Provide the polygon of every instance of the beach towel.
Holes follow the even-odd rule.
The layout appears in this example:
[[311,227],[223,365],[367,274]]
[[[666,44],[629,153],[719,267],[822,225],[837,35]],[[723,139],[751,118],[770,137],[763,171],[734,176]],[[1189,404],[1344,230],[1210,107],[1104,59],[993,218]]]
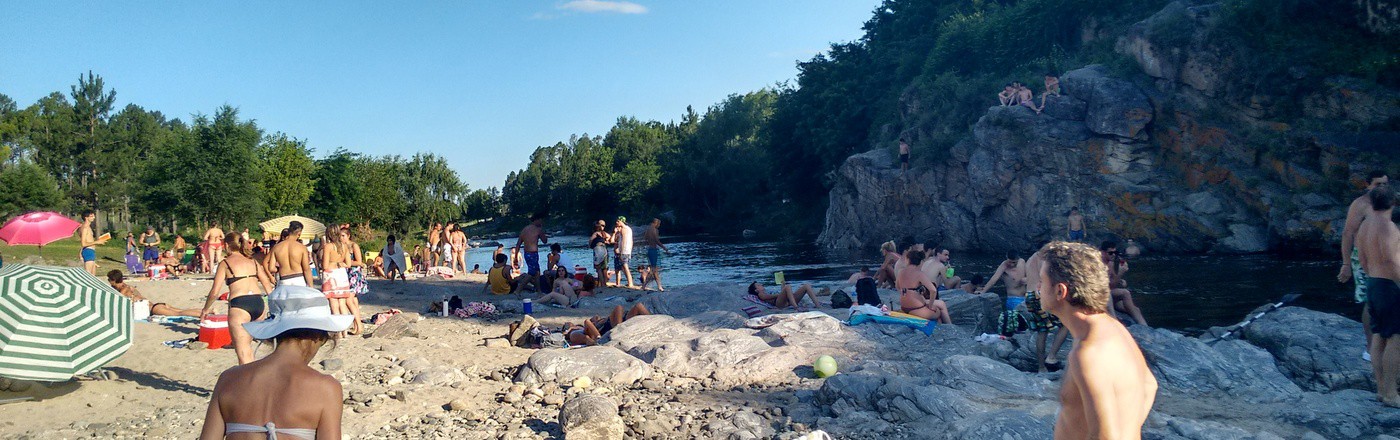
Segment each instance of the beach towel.
[[194,339],[180,339],[178,340],[166,341],[161,344],[171,348],[187,348],[188,344],[194,341]]
[[809,312],[775,314],[746,320],[745,326],[749,328],[758,329],[766,328],[787,320],[818,318],[828,316],[824,312],[811,311]]
[[449,267],[441,266],[435,266],[433,267],[429,267],[427,271],[427,276],[432,276],[436,275],[441,277],[445,279],[452,279],[455,275],[455,271]]
[[152,315],[145,321],[150,323],[165,324],[190,323],[198,323],[200,318],[191,316],[170,316]]
[[871,322],[886,324],[902,325],[922,332],[927,336],[931,336],[937,325],[937,321],[926,320],[910,315],[897,312],[891,312],[890,316],[881,316],[858,313],[852,315],[848,321],[848,325],[859,325]]
[[748,294],[743,298],[758,305],[754,306],[746,306],[741,309],[747,316],[751,318],[759,315],[765,312],[766,310],[775,308],[775,306],[766,302],[751,294]]
[[383,259],[382,267],[386,275],[390,270],[391,264],[397,267],[400,272],[410,272],[410,267],[408,265],[404,251],[399,243],[395,243],[392,247],[387,245],[381,250],[380,255]]
[[322,291],[327,298],[349,298],[355,296],[355,291],[350,282],[348,272],[345,268],[338,268],[333,270],[326,272],[322,282]]

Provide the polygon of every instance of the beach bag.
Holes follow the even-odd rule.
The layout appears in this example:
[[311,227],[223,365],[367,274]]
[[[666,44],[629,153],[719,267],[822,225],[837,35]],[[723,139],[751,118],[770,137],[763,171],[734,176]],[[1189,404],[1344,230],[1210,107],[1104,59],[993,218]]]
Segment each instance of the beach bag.
[[454,313],[458,310],[463,308],[463,302],[457,295],[453,295],[449,300],[449,313]]
[[876,281],[872,278],[867,277],[857,281],[855,285],[857,304],[876,306],[880,306],[882,302],[876,288]]
[[852,300],[850,296],[842,290],[838,290],[831,295],[831,306],[834,308],[848,308],[852,306]]

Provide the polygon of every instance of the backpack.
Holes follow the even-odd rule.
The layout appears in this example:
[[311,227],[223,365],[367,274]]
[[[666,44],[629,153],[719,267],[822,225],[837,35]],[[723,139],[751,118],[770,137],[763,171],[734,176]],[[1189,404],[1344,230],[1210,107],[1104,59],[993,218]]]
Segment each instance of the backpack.
[[448,312],[451,314],[455,313],[458,310],[463,308],[463,302],[457,295],[453,295],[449,300]]
[[876,283],[874,279],[868,277],[860,279],[856,282],[855,287],[856,295],[858,304],[869,305],[877,307],[883,304],[876,288]]
[[848,308],[852,306],[852,300],[850,296],[842,290],[838,290],[831,295],[831,306],[834,308]]

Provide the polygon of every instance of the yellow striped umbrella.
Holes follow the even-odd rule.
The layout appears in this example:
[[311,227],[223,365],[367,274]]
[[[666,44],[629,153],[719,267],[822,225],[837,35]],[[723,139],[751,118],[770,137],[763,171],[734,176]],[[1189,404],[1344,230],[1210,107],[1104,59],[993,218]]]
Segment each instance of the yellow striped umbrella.
[[310,240],[318,236],[324,235],[326,228],[324,224],[315,220],[297,215],[290,215],[277,218],[260,223],[263,230],[272,232],[275,234],[280,234],[282,230],[287,228],[292,221],[298,221],[303,225],[303,229],[300,238]]

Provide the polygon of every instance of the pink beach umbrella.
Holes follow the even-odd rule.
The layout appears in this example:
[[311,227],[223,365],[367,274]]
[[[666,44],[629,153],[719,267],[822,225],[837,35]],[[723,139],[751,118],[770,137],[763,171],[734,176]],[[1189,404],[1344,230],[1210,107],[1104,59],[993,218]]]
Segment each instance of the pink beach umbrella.
[[0,240],[12,246],[17,245],[28,245],[43,246],[59,240],[70,238],[79,227],[79,223],[60,214],[52,212],[32,212],[13,218],[0,227]]

